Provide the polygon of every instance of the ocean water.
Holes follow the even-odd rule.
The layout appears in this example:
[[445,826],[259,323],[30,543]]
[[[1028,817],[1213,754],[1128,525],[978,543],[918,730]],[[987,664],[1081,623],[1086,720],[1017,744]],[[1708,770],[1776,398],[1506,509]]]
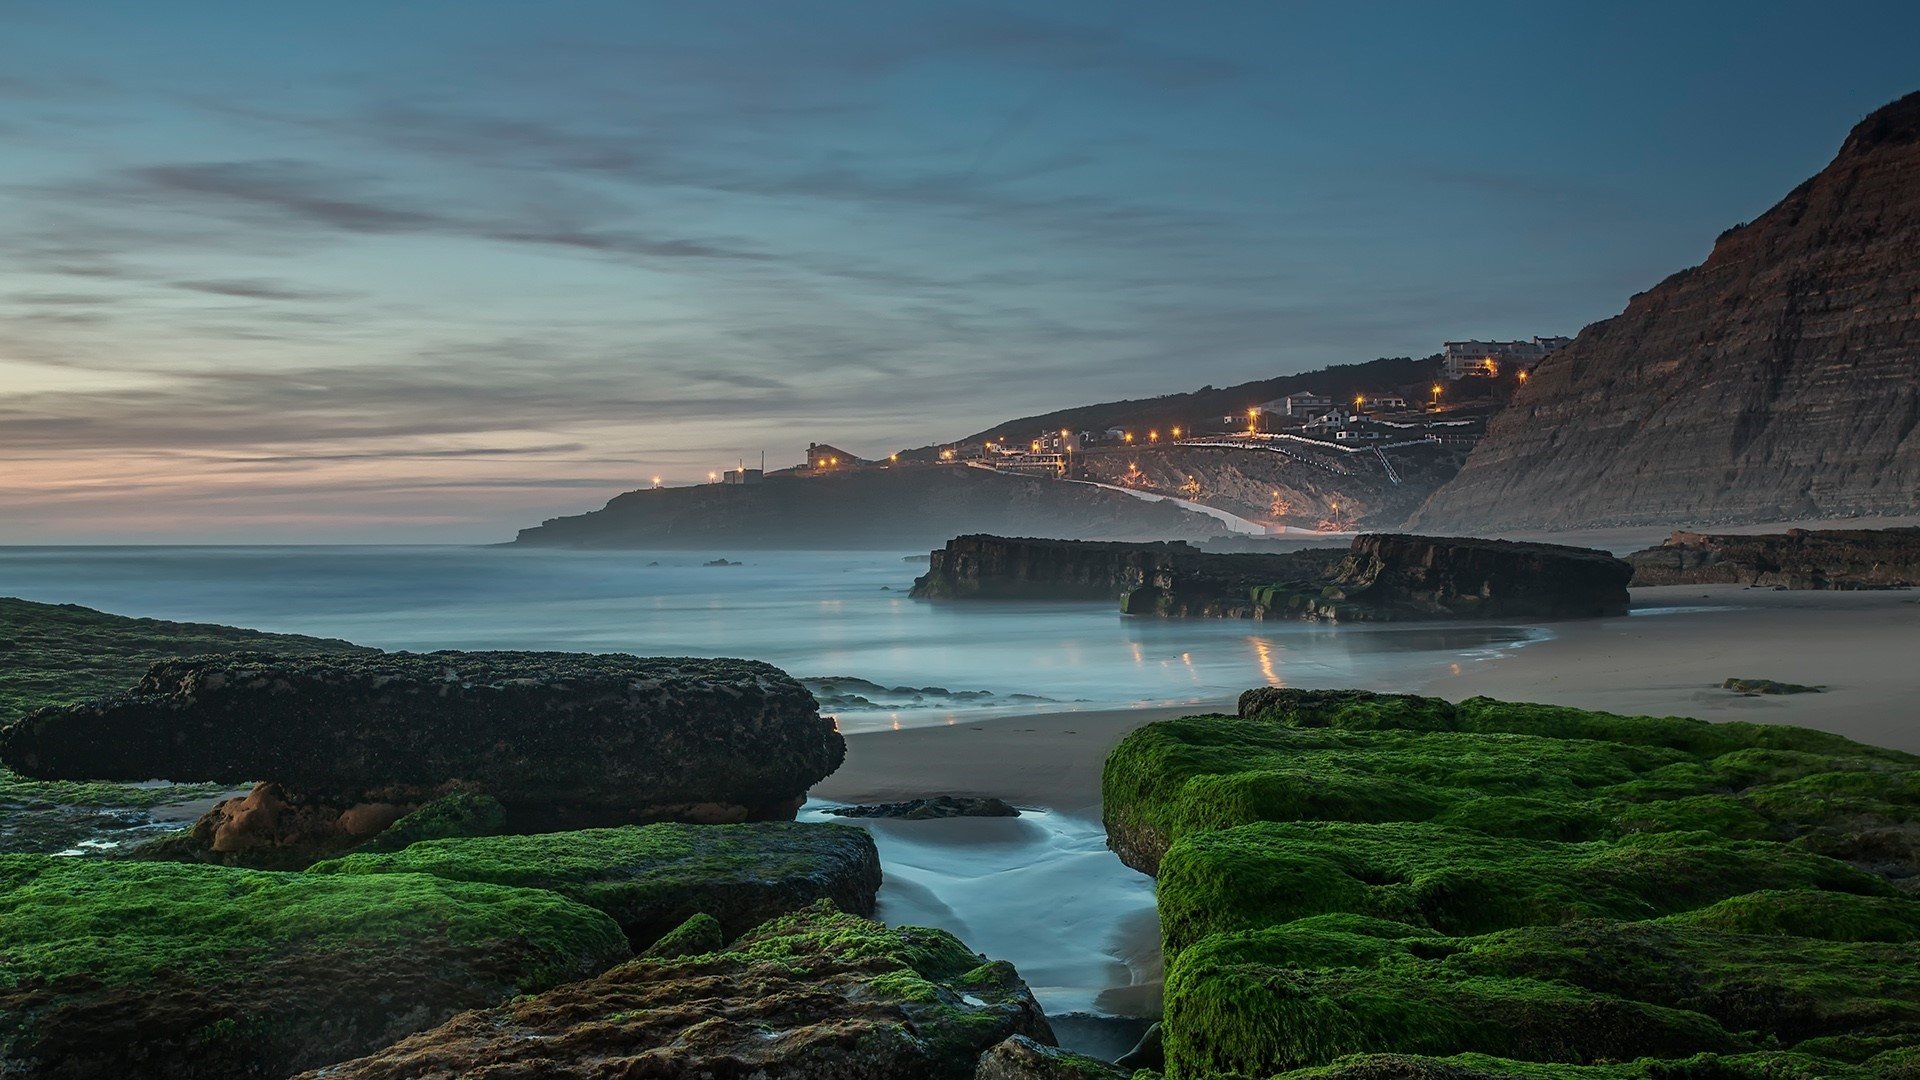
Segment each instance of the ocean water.
[[[744,657],[768,661],[802,678],[853,677],[879,687],[839,687],[846,696],[828,706],[848,731],[947,723],[999,713],[1194,703],[1223,698],[1255,685],[1412,689],[1452,667],[1484,661],[1549,633],[1537,627],[1437,624],[1333,627],[1301,623],[1127,618],[1110,602],[921,602],[905,594],[925,562],[902,553],[842,552],[584,552],[486,547],[254,546],[250,547],[0,547],[0,596],[80,604],[119,614],[208,622],[342,638],[387,649],[534,649]],[[928,687],[972,696],[909,692]],[[742,565],[702,565],[722,556]]]

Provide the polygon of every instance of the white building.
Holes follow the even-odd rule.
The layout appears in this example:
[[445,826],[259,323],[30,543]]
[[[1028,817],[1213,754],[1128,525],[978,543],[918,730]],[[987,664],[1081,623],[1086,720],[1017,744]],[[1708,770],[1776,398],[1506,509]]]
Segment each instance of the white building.
[[1317,415],[1333,410],[1334,406],[1330,398],[1307,391],[1301,391],[1257,405],[1257,412],[1266,415],[1280,415],[1302,417]]
[[1535,337],[1529,340],[1509,341],[1456,341],[1443,343],[1443,363],[1446,376],[1451,381],[1469,377],[1494,378],[1511,369],[1530,371],[1545,357],[1570,343],[1572,339],[1565,337]]

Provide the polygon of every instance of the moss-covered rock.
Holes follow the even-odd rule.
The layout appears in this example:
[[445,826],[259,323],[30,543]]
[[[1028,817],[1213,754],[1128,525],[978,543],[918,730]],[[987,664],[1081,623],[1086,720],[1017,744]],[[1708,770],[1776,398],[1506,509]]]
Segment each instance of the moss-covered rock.
[[356,849],[356,853],[391,853],[422,841],[496,835],[505,828],[505,809],[498,800],[488,795],[464,791],[454,791],[405,814]]
[[1869,895],[1892,895],[1893,889],[1879,878],[1831,859],[1764,842],[1730,841],[1701,832],[1636,835],[1613,841],[1571,843],[1495,837],[1469,830],[1415,823],[1263,822],[1216,832],[1190,834],[1173,847],[1161,867],[1159,905],[1163,938],[1169,957],[1207,934],[1264,927],[1318,914],[1351,912],[1459,934],[1588,918],[1644,919],[1686,911],[1757,890],[1818,888]]
[[871,914],[882,875],[871,834],[850,826],[786,822],[731,825],[692,825],[673,823],[555,833],[423,841],[388,854],[354,854],[312,866],[312,874],[423,873],[454,880],[548,889],[608,913],[624,928],[636,948],[644,947],[701,912],[716,918],[727,936],[738,935],[773,917],[826,898],[848,913]]
[[1920,758],[1805,729],[1605,714],[1548,706],[1337,691],[1257,690],[1243,696],[1239,717],[1198,717],[1149,725],[1131,734],[1110,756],[1104,783],[1110,842],[1132,865],[1158,873],[1160,914],[1169,965],[1165,1030],[1171,1080],[1221,1076],[1699,1078],[1899,1075],[1920,1061],[1920,903],[1904,894],[1920,867]]
[[1443,1058],[1396,1054],[1357,1054],[1328,1065],[1288,1071],[1272,1080],[1563,1080],[1892,1080],[1900,1075],[1845,1065],[1802,1054],[1772,1051],[1732,1055],[1702,1054],[1682,1059],[1642,1058],[1627,1062],[1590,1065],[1554,1064],[1498,1058],[1480,1054],[1466,1054]]
[[679,926],[658,939],[640,955],[645,959],[667,959],[705,954],[721,950],[725,944],[725,933],[718,920],[703,912],[689,918]]
[[1128,1080],[1134,1073],[1103,1061],[1042,1043],[1023,1035],[1015,1035],[993,1046],[979,1058],[972,1080]]
[[944,930],[884,926],[821,904],[759,926],[720,952],[670,959],[638,959],[593,978],[455,1019],[366,1057],[309,1074],[310,1080],[433,1080],[480,1075],[563,1077],[655,1076],[780,1077],[801,1080],[854,1077],[864,1080],[971,1080],[980,1052],[1015,1034],[1052,1044],[1047,1022],[1011,965],[977,956]]
[[593,974],[631,955],[625,938],[608,916],[550,892],[451,881],[415,874],[355,877],[291,874],[199,865],[135,863],[0,855],[0,1069],[6,1076],[61,1078],[120,1076],[175,1078],[277,1077],[371,1050],[460,1012]]

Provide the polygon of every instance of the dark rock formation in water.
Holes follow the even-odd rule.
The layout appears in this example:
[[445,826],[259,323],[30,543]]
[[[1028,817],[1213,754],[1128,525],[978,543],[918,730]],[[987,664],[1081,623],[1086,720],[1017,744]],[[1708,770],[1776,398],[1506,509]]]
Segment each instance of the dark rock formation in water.
[[825,810],[826,814],[857,818],[881,818],[911,820],[921,820],[963,817],[1018,817],[1021,811],[1003,800],[992,797],[942,795],[899,802],[832,807]]
[[790,1080],[972,1080],[981,1052],[1016,1034],[1050,1045],[1055,1041],[1043,1014],[1012,965],[979,957],[945,931],[908,927],[889,928],[823,905],[762,925],[720,952],[629,962],[595,977],[488,1010],[471,1012],[368,1056],[307,1074],[306,1080],[442,1080],[469,1076],[786,1078]]
[[1630,567],[1603,551],[1568,546],[1470,538],[1449,538],[1386,534],[1357,537],[1350,554],[1332,573],[1329,584],[1347,602],[1439,618],[1584,617],[1624,614],[1628,608]]
[[1722,233],[1707,261],[1633,297],[1623,314],[1585,328],[1571,345],[1547,358],[1474,450],[1465,466],[1409,523],[1414,528],[1472,529],[1791,520],[1816,516],[1920,513],[1920,244],[1920,96],[1918,92],[1882,108],[1854,127],[1833,162],[1760,217]]
[[871,915],[882,876],[878,853],[870,833],[850,826],[788,822],[761,822],[735,825],[660,824],[542,834],[453,839],[417,843],[390,854],[358,853],[315,865],[308,873],[361,874],[425,873],[445,879],[547,889],[606,912],[618,922],[636,949],[645,948],[697,913],[715,918],[727,938],[739,935],[769,919],[825,899],[844,912]]
[[1213,553],[1181,543],[1123,544],[965,536],[932,553],[929,573],[916,581],[913,596],[925,598],[1090,598],[1120,596],[1122,610],[1128,614],[1353,621],[1436,618],[1558,618],[1621,614],[1627,609],[1629,566],[1603,552],[1579,548],[1467,538],[1441,538],[1382,534],[1357,537],[1349,548],[1311,548],[1265,553]]
[[1729,584],[1784,587],[1790,589],[1872,589],[1920,585],[1920,528],[1879,530],[1792,530],[1776,534],[1738,535],[1677,531],[1662,544],[1625,556],[1634,569],[1634,586]]
[[456,787],[499,799],[511,832],[672,820],[712,822],[791,819],[810,785],[834,771],[845,757],[845,742],[802,685],[767,664],[744,661],[518,652],[316,656],[250,654],[155,663],[135,689],[86,704],[42,709],[0,731],[0,760],[25,776],[98,780],[271,781],[275,789],[248,797],[256,806],[234,807],[208,838],[216,852],[286,844],[281,827],[252,828],[248,819],[295,824],[296,831],[368,834]]
[[1156,571],[1200,560],[1204,553],[1182,541],[1137,543],[1020,538],[975,534],[956,537],[930,553],[928,573],[916,580],[910,595],[916,598],[1116,599],[1149,580]]

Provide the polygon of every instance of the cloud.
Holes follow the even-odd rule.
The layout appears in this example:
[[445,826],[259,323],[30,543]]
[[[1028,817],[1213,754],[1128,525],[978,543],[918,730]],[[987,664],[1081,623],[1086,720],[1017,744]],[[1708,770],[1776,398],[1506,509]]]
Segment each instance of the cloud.
[[235,298],[271,301],[312,301],[341,299],[351,294],[332,291],[306,289],[266,280],[233,280],[174,281],[172,287],[181,290]]

